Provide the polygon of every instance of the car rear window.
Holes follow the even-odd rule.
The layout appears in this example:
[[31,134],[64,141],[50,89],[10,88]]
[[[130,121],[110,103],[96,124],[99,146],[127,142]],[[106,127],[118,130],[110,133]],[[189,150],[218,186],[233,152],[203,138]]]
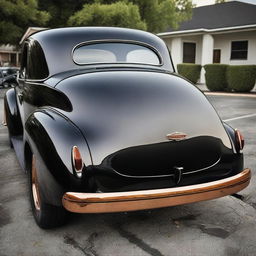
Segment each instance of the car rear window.
[[73,53],[73,59],[75,63],[80,65],[100,63],[127,63],[138,64],[157,65],[157,66],[161,64],[160,58],[156,52],[152,49],[148,47],[137,44],[125,43],[116,43],[110,42],[112,43],[100,43],[88,44],[80,46],[75,49]]

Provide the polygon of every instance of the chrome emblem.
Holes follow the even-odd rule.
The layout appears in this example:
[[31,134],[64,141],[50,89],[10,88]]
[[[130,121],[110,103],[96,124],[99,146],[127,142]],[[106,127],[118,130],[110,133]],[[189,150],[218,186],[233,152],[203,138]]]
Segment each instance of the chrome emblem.
[[173,132],[175,133],[167,134],[166,137],[168,140],[176,141],[179,141],[185,139],[187,136],[187,134],[180,132]]

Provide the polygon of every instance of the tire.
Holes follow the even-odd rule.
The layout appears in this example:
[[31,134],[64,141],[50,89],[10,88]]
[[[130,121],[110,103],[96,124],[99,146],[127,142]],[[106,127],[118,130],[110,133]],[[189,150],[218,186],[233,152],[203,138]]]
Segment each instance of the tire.
[[8,136],[9,146],[12,150],[13,148],[13,144],[10,137],[10,133],[8,131]]
[[42,197],[40,196],[41,192],[37,177],[36,160],[36,159],[35,155],[32,155],[31,167],[29,171],[29,183],[30,199],[32,211],[35,220],[38,226],[43,229],[48,229],[60,226],[64,224],[66,222],[67,218],[67,211],[62,207],[60,207],[52,205],[45,203]]

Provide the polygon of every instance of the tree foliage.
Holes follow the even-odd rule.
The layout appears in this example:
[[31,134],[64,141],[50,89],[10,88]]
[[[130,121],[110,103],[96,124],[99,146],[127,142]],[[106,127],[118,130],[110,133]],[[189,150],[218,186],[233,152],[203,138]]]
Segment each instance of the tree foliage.
[[35,26],[42,26],[50,28],[72,26],[116,26],[142,29],[155,33],[164,31],[168,28],[177,28],[180,22],[191,17],[192,11],[192,5],[191,0],[64,0],[0,0],[0,43],[6,43],[17,44],[28,27]]
[[0,0],[0,18],[1,16],[0,25],[0,43],[6,44],[10,43],[11,44],[17,45],[28,26],[44,26],[51,16],[45,11],[38,10],[38,5],[37,0]]
[[78,11],[82,8],[84,4],[91,4],[95,2],[94,0],[64,0],[66,1],[60,0],[38,0],[39,8],[46,11],[50,13],[51,17],[47,23],[48,27],[54,28],[57,27],[62,27],[67,26],[67,21],[71,15]]
[[168,28],[168,27],[173,28],[177,28],[180,22],[190,18],[192,15],[192,2],[189,0],[131,0],[139,6],[142,20],[145,20],[148,26],[148,31],[157,33],[158,32],[162,32]]
[[79,11],[69,18],[68,25],[75,26],[79,26],[83,25],[90,26],[113,26],[135,28],[142,29],[146,29],[146,23],[141,20],[138,7],[131,3],[118,2],[110,4],[103,4],[99,3],[89,4],[84,5],[82,10]]
[[68,24],[73,26],[90,25],[97,25],[101,26],[105,25],[110,26],[119,26],[135,28],[141,28],[146,29],[151,32],[161,32],[168,28],[168,27],[177,28],[180,22],[191,17],[192,13],[192,4],[190,0],[122,0],[124,1],[116,0],[95,0],[95,3],[91,4],[85,4],[82,9],[70,17]]
[[218,3],[223,3],[227,1],[225,0],[215,0],[216,5]]

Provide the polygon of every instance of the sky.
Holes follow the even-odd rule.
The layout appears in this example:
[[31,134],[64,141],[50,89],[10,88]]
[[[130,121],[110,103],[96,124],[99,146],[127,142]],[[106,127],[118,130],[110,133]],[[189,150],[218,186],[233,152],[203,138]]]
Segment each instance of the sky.
[[[193,0],[193,3],[197,5],[198,6],[208,5],[216,3],[215,2],[215,0]],[[237,1],[244,2],[254,4],[256,4],[256,0],[239,0]]]
[[256,0],[240,0],[240,2],[245,2],[253,4],[256,4]]

